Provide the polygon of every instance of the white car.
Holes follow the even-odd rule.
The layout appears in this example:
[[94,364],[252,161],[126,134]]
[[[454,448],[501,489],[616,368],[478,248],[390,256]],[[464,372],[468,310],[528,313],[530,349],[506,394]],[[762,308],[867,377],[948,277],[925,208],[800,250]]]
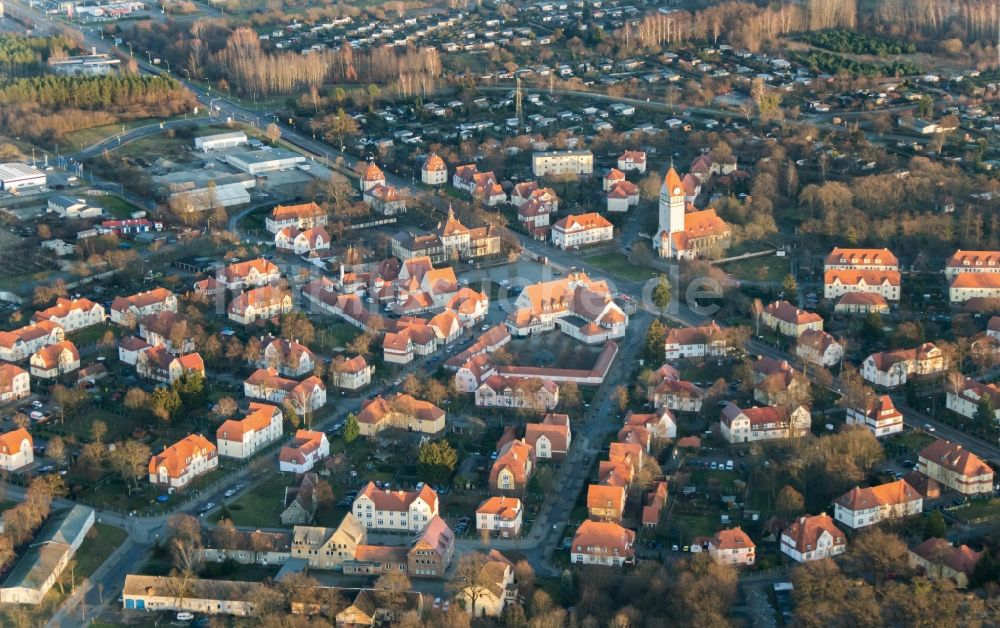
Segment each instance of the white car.
[[177,612],[176,619],[177,621],[181,621],[186,622],[193,621],[194,617],[193,613],[185,611]]

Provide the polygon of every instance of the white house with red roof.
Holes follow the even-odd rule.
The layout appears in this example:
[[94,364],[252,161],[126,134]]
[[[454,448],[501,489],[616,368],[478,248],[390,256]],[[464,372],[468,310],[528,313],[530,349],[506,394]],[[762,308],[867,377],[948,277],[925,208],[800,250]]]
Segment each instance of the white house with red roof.
[[421,179],[424,184],[433,186],[442,185],[447,183],[448,173],[447,167],[443,159],[435,153],[431,153],[426,158],[421,166]]
[[152,346],[138,354],[136,365],[136,371],[139,376],[156,381],[172,384],[188,373],[196,373],[204,377],[205,373],[204,361],[197,352],[182,355],[178,356],[170,353],[164,345]]
[[827,332],[808,329],[798,336],[795,352],[797,357],[807,362],[824,367],[831,367],[840,363],[844,356],[844,348],[836,338]]
[[32,463],[34,459],[33,439],[28,431],[24,428],[18,428],[0,435],[0,469],[10,472],[18,470]]
[[619,183],[626,180],[625,174],[620,169],[612,168],[604,173],[602,180],[602,188],[604,192],[608,192]]
[[359,180],[360,186],[363,193],[376,186],[385,186],[386,180],[384,173],[374,162],[368,162],[367,165],[363,166]]
[[271,233],[276,234],[280,231],[289,228],[296,230],[306,230],[316,227],[321,227],[328,224],[328,215],[316,202],[310,202],[296,205],[277,205],[265,219],[265,228]]
[[374,365],[369,364],[362,355],[357,355],[336,365],[336,386],[343,389],[348,390],[355,391],[369,384],[374,370]]
[[861,370],[862,377],[867,381],[882,388],[895,388],[905,385],[912,377],[925,377],[943,374],[947,367],[947,361],[942,351],[932,343],[924,343],[919,347],[872,354],[864,360]]
[[324,227],[320,226],[299,231],[296,227],[286,227],[278,231],[274,237],[274,241],[276,249],[300,255],[306,255],[316,252],[330,250],[331,237]]
[[378,488],[373,482],[369,482],[354,500],[351,511],[356,519],[367,529],[392,530],[415,532],[421,532],[439,512],[439,499],[434,490],[427,485],[416,491],[396,491]]
[[263,286],[278,281],[281,277],[281,273],[278,267],[270,261],[262,258],[230,264],[218,273],[217,279],[222,287],[234,291]]
[[59,297],[53,306],[34,313],[31,320],[35,323],[47,321],[57,324],[67,333],[102,323],[106,319],[105,308],[101,305],[85,298],[69,299]]
[[722,329],[716,322],[710,321],[709,323],[696,327],[672,328],[668,330],[664,343],[666,360],[686,358],[696,358],[708,356],[724,356],[728,351],[730,343]]
[[30,376],[28,372],[13,364],[4,363],[0,365],[0,402],[6,403],[15,400],[24,398],[30,395],[31,391],[30,386]]
[[612,186],[607,192],[606,203],[606,208],[608,212],[615,213],[623,213],[628,211],[632,207],[637,206],[640,200],[640,191],[637,185],[628,181],[621,181]]
[[296,340],[289,340],[284,338],[264,337],[262,341],[262,348],[256,366],[273,368],[283,375],[294,377],[300,376],[313,372],[319,359],[314,352],[304,345]]
[[574,535],[570,548],[570,560],[573,565],[594,565],[610,567],[620,567],[634,562],[634,551],[635,532],[616,523],[585,520],[578,528]]
[[835,502],[835,520],[854,530],[876,524],[882,521],[906,517],[918,514],[923,511],[923,495],[904,480],[898,480],[893,482],[866,488],[855,487],[840,497]]
[[65,333],[62,327],[50,321],[39,321],[11,331],[0,331],[0,360],[15,362],[29,358],[31,354],[46,346],[60,342],[65,339]]
[[825,513],[814,516],[801,516],[782,532],[780,540],[781,551],[797,562],[805,562],[830,558],[845,553],[847,546],[847,540],[845,535],[835,524],[832,518]]
[[243,292],[231,302],[228,308],[228,318],[233,321],[244,325],[248,325],[258,321],[277,318],[291,311],[292,307],[292,298],[288,292],[278,287],[266,285]]
[[982,273],[995,274],[1000,273],[1000,251],[988,251],[984,250],[972,251],[965,251],[958,249],[945,263],[944,273],[947,279],[952,280],[958,275],[966,273]]
[[647,164],[646,151],[636,151],[626,150],[618,157],[617,164],[617,169],[623,172],[634,171],[642,174],[646,172]]
[[628,316],[613,300],[606,281],[591,280],[584,272],[573,272],[562,278],[526,286],[518,297],[506,321],[510,334],[517,336],[525,336],[559,327],[564,333],[587,343],[605,342],[610,339],[623,337],[628,325]]
[[486,530],[500,538],[515,538],[520,535],[523,519],[523,506],[521,500],[515,497],[507,496],[494,496],[488,498],[479,505],[476,510],[476,530]]
[[247,414],[241,419],[229,419],[222,423],[216,431],[218,455],[242,459],[248,458],[269,444],[281,438],[283,431],[283,412],[275,405],[251,402]]
[[717,563],[738,566],[752,566],[755,561],[755,545],[748,535],[739,527],[719,531],[708,540],[708,554]]
[[148,476],[151,484],[175,488],[182,488],[198,477],[210,472],[218,467],[218,452],[216,446],[199,434],[191,434],[165,449],[160,453],[152,456],[148,466]]
[[948,387],[946,398],[946,407],[966,418],[975,419],[984,398],[988,398],[994,409],[994,418],[1000,421],[1000,386],[994,383],[983,383],[966,377],[963,382],[958,388]]
[[562,460],[567,456],[572,438],[569,415],[564,414],[548,413],[540,423],[530,423],[526,425],[525,442],[534,447],[536,458],[543,460]]
[[300,382],[280,376],[277,370],[270,368],[259,368],[244,381],[244,394],[248,397],[265,400],[279,405],[287,399],[299,414],[314,411],[325,405],[327,397],[326,387],[318,377],[310,376]]
[[172,292],[164,288],[155,288],[155,289],[143,292],[127,297],[116,297],[113,301],[110,308],[110,321],[120,324],[130,320],[134,325],[141,317],[167,311],[177,313],[177,298]]
[[279,453],[279,471],[301,474],[312,470],[317,462],[329,457],[329,442],[324,432],[299,429],[290,444],[283,447]]
[[846,408],[846,424],[851,425],[860,425],[868,428],[878,438],[903,431],[903,415],[895,407],[889,395],[880,395],[867,397],[863,408],[850,407]]
[[612,224],[600,214],[594,212],[578,215],[570,215],[563,218],[554,224],[551,229],[551,240],[553,245],[564,250],[595,244],[612,240],[614,228]]
[[898,300],[900,293],[900,276],[898,259],[887,249],[864,249],[835,247],[826,257],[824,265],[824,299],[835,299],[852,292],[876,294],[889,301]]
[[730,402],[722,410],[720,422],[722,436],[730,443],[743,443],[763,440],[784,439],[804,436],[811,429],[811,413],[803,405],[791,410],[775,406],[755,407],[742,409]]
[[76,370],[80,368],[80,355],[75,344],[68,340],[42,347],[30,357],[30,372],[32,376],[45,379],[52,379]]

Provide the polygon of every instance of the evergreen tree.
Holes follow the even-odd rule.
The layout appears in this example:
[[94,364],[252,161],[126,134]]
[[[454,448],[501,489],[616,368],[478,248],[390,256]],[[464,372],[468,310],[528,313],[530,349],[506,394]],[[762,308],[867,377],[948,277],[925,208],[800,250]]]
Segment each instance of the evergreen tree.
[[352,443],[360,434],[360,427],[355,414],[350,413],[347,417],[343,433],[343,438],[346,443]]

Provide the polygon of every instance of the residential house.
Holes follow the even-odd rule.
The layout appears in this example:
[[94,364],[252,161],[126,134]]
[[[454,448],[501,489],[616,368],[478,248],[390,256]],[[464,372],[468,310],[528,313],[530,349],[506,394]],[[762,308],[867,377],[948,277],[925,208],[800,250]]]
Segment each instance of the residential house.
[[654,485],[653,489],[647,493],[643,507],[642,514],[642,523],[644,528],[656,528],[659,524],[662,518],[663,509],[666,504],[668,493],[668,484],[664,481],[657,481]]
[[968,251],[958,250],[945,262],[944,275],[950,281],[959,275],[968,273],[979,274],[993,274],[1000,273],[1000,251]]
[[133,325],[143,317],[163,312],[177,313],[177,299],[173,292],[161,287],[127,297],[116,297],[112,302],[110,309],[110,318],[113,323]]
[[217,278],[220,286],[231,291],[236,291],[265,286],[277,282],[281,277],[281,273],[278,267],[270,261],[262,258],[255,259],[231,264],[219,271]]
[[150,348],[151,345],[142,339],[135,336],[127,336],[120,341],[118,349],[118,356],[120,361],[131,366],[136,366],[140,354]]
[[584,272],[575,271],[562,278],[526,286],[518,296],[505,323],[513,336],[525,336],[557,328],[571,336],[589,344],[623,337],[628,325],[628,316],[614,301],[606,281],[591,280]]
[[920,452],[917,466],[919,471],[929,478],[964,495],[993,494],[994,470],[977,456],[960,445],[943,439],[937,439]]
[[268,232],[276,234],[285,229],[290,229],[303,231],[328,225],[328,215],[319,205],[314,202],[294,205],[277,205],[265,219],[265,226]]
[[274,237],[275,246],[277,250],[292,253],[296,255],[308,255],[322,251],[329,251],[332,239],[324,227],[314,227],[301,231],[294,227],[285,227],[277,232]]
[[602,188],[604,192],[608,192],[620,183],[626,181],[626,175],[619,169],[615,168],[611,168],[606,171],[602,178]]
[[846,550],[847,544],[846,536],[826,513],[813,516],[800,516],[787,528],[782,532],[780,540],[781,551],[797,562],[805,562],[830,558],[842,554]]
[[177,356],[167,351],[165,345],[155,345],[138,354],[136,362],[136,371],[139,376],[171,385],[185,375],[196,373],[204,378],[206,372],[203,360],[198,352]]
[[949,302],[953,304],[964,303],[973,299],[995,299],[1000,298],[1000,274],[979,272],[963,272],[954,276],[949,283]]
[[33,440],[29,432],[24,428],[18,428],[0,435],[0,469],[9,472],[16,471],[34,462]]
[[80,355],[75,345],[71,341],[66,340],[43,347],[30,356],[30,371],[32,376],[47,379],[53,379],[76,370],[80,367]]
[[464,165],[458,166],[452,176],[452,185],[456,188],[472,194],[476,184],[475,177],[478,173],[477,165],[473,164]]
[[375,186],[385,186],[386,180],[384,173],[374,162],[369,162],[363,167],[359,181],[363,193],[368,191]]
[[430,153],[424,161],[421,167],[421,179],[424,184],[434,186],[446,184],[448,174],[447,167],[443,159],[435,153]]
[[444,578],[450,565],[454,552],[455,537],[453,532],[440,516],[435,515],[422,530],[407,552],[407,572],[410,577]]
[[362,355],[358,355],[351,358],[335,364],[336,374],[336,386],[345,390],[356,391],[370,383],[372,374],[374,370],[374,366],[369,364]]
[[514,538],[520,535],[523,518],[523,506],[521,500],[515,497],[505,496],[492,496],[482,502],[476,510],[476,530],[486,530],[500,538]]
[[977,552],[966,545],[954,546],[948,540],[940,538],[930,538],[909,550],[908,557],[909,567],[924,573],[928,577],[934,579],[951,579],[957,588],[966,588],[976,565],[985,552]]
[[824,274],[824,299],[834,299],[853,292],[875,294],[888,301],[898,301],[900,293],[900,276],[899,271],[867,270],[827,270]]
[[68,299],[59,297],[55,305],[46,309],[35,312],[31,319],[33,323],[48,321],[60,326],[66,332],[71,332],[104,322],[105,318],[105,310],[103,306],[86,298]]
[[395,186],[385,185],[375,185],[366,190],[363,195],[363,199],[367,204],[371,205],[372,209],[378,213],[385,216],[392,216],[406,211],[406,199],[402,193]]
[[489,617],[496,618],[502,617],[508,605],[518,603],[518,590],[514,575],[514,564],[497,550],[490,550],[474,584],[457,592],[456,596],[470,616],[481,618]]
[[593,173],[593,153],[588,150],[569,150],[565,151],[551,151],[535,152],[532,156],[532,169],[534,176],[539,177],[558,175],[589,175]]
[[809,382],[800,372],[795,370],[787,361],[774,359],[766,357],[760,357],[752,364],[751,377],[754,393],[754,400],[765,405],[790,405],[807,396],[809,391]]
[[530,423],[526,425],[525,442],[533,447],[537,459],[542,460],[548,459],[557,460],[563,460],[567,456],[571,441],[571,433],[569,415],[548,413],[540,423]]
[[242,459],[248,458],[283,436],[283,412],[276,406],[251,401],[247,415],[241,420],[230,419],[225,421],[217,430],[216,436],[219,455]]
[[[157,313],[145,315],[138,319],[138,334],[149,346],[162,345],[171,353],[179,354],[190,353],[195,350],[194,333],[193,327],[189,329],[187,318],[168,309]],[[179,342],[178,346],[174,346],[175,341]]]
[[326,404],[326,388],[322,381],[317,376],[311,376],[301,381],[292,380],[281,377],[275,369],[267,368],[262,368],[257,370],[244,381],[244,394],[248,397],[260,399],[279,405],[287,399],[300,414],[314,411]]
[[305,473],[314,468],[315,464],[329,456],[329,442],[324,432],[299,429],[290,444],[283,447],[279,453],[279,471],[300,474]]
[[598,213],[587,213],[579,215],[570,215],[560,220],[553,225],[551,231],[551,240],[553,245],[564,250],[613,240],[613,225],[606,219]]
[[570,546],[570,560],[571,564],[620,567],[634,562],[634,550],[635,532],[613,522],[601,522],[585,520],[577,529]]
[[932,343],[925,343],[916,348],[886,352],[878,352],[867,357],[862,365],[861,373],[864,379],[876,386],[887,388],[897,388],[904,385],[912,378],[924,378],[943,374],[948,366],[943,352]]
[[803,332],[798,338],[795,351],[797,356],[804,361],[827,368],[840,364],[844,356],[844,349],[834,336],[824,331],[819,331],[810,329]]
[[489,225],[478,227],[468,227],[455,217],[453,210],[449,207],[448,216],[444,222],[439,222],[434,229],[427,231],[410,230],[398,232],[391,237],[392,254],[404,262],[427,257],[432,264],[451,264],[458,260],[468,261],[496,256],[500,254],[500,231]]
[[591,484],[588,488],[586,501],[590,520],[621,523],[627,496],[626,487],[622,486],[595,484]]
[[835,519],[854,530],[885,521],[919,514],[923,508],[923,495],[904,480],[898,480],[893,482],[866,488],[855,487],[835,501]]
[[284,508],[279,516],[283,526],[306,525],[312,522],[315,516],[318,505],[315,493],[315,488],[319,481],[319,474],[309,472],[302,474],[297,486],[286,486],[283,504]]
[[844,248],[836,246],[824,260],[824,270],[862,270],[899,271],[899,262],[895,255],[887,249]]
[[637,206],[640,200],[640,191],[637,185],[628,181],[620,181],[607,191],[606,202],[606,208],[608,212],[615,213],[620,213],[627,212],[629,208]]
[[527,409],[538,411],[545,411],[552,410],[559,402],[559,388],[553,381],[534,378],[522,378],[493,375],[486,379],[475,391],[475,402],[478,407],[497,407]]
[[434,517],[438,516],[439,501],[436,492],[425,484],[421,489],[414,491],[395,491],[377,488],[373,482],[369,482],[354,500],[351,511],[361,524],[369,529],[396,530],[415,532],[422,531]]
[[283,289],[271,286],[264,286],[249,290],[241,294],[232,301],[228,309],[228,318],[238,323],[246,325],[259,321],[274,319],[291,311],[292,307],[292,299],[290,294]]
[[15,365],[3,362],[0,366],[0,403],[8,403],[12,401],[24,398],[31,394],[30,381],[30,376],[28,372]]
[[666,407],[662,407],[652,413],[637,413],[629,411],[624,420],[624,427],[641,427],[649,433],[651,438],[664,440],[677,438],[677,426],[676,421],[671,412]]
[[776,439],[799,438],[809,432],[811,425],[810,411],[801,405],[790,411],[786,408],[773,406],[742,409],[730,402],[722,410],[720,424],[723,438],[733,444]]
[[307,561],[309,569],[337,570],[345,561],[353,559],[357,547],[367,543],[367,528],[351,513],[347,513],[337,528],[296,525],[293,529],[290,557]]
[[850,407],[846,408],[846,424],[851,425],[861,425],[867,427],[878,438],[903,431],[903,415],[895,407],[891,398],[887,395],[867,396],[864,408]]
[[719,531],[708,540],[708,554],[716,563],[725,565],[752,566],[755,561],[755,545],[748,535],[738,526],[734,528]]
[[669,329],[665,338],[665,359],[670,360],[674,359],[713,356],[723,356],[728,353],[730,341],[719,325],[712,321],[710,323],[695,327],[675,328]]
[[625,150],[622,155],[618,157],[617,164],[617,169],[624,172],[635,171],[641,174],[645,174],[647,160],[645,151],[633,151]]
[[66,337],[63,328],[57,324],[47,320],[30,324],[14,330],[0,332],[0,360],[13,362],[27,359],[34,353],[43,347],[63,341]]
[[761,317],[761,322],[766,326],[785,336],[799,338],[806,330],[823,331],[823,319],[818,314],[799,309],[786,301],[775,301],[764,308]]
[[946,396],[946,407],[968,419],[975,419],[981,408],[992,408],[994,420],[1000,420],[1000,386],[993,383],[982,383],[966,377],[960,387],[955,390],[949,385]]
[[149,463],[149,480],[151,484],[174,488],[182,488],[198,477],[210,472],[219,466],[217,447],[200,434],[191,434],[165,449],[159,454],[153,455]]
[[391,428],[427,434],[441,434],[446,427],[446,414],[444,410],[426,400],[419,400],[405,393],[397,393],[388,399],[379,395],[365,403],[357,415],[361,436],[375,436],[383,430]]
[[[699,412],[705,395],[704,391],[693,383],[681,380],[679,371],[671,365],[665,364],[654,373],[654,378],[647,388],[647,397],[655,407],[672,411],[691,412]],[[670,420],[674,420],[671,415]]]
[[314,371],[318,360],[317,356],[307,347],[295,340],[287,340],[283,338],[262,338],[262,348],[258,362],[258,366],[277,370],[280,374],[291,377],[298,377]]
[[536,462],[534,448],[522,440],[511,440],[499,448],[497,457],[492,466],[489,476],[489,484],[492,491],[508,493],[523,493],[535,470]]

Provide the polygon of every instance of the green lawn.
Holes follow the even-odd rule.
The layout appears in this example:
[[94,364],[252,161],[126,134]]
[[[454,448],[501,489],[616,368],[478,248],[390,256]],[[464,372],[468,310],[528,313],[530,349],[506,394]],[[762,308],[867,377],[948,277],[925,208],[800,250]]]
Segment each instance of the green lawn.
[[127,536],[126,531],[116,527],[100,523],[96,523],[81,545],[75,557],[77,563],[75,576],[79,582],[90,576],[125,540]]
[[55,420],[51,421],[45,426],[44,431],[57,433],[65,437],[72,437],[78,442],[89,441],[91,428],[94,421],[99,420],[103,421],[107,427],[107,435],[103,438],[105,442],[115,442],[129,435],[138,422],[126,416],[117,415],[97,407],[81,409],[75,417],[68,417],[64,423],[60,423]]
[[[235,525],[239,526],[260,527],[281,527],[280,515],[283,510],[284,489],[292,483],[292,477],[285,475],[276,474],[261,484],[227,504],[226,507]],[[220,518],[219,513],[215,513],[212,518],[215,522]]]
[[972,500],[965,506],[949,510],[950,514],[963,521],[971,521],[983,518],[993,518],[1000,517],[1000,498],[993,498],[991,499]]
[[[93,127],[74,131],[66,134],[60,144],[62,151],[75,151],[92,145],[122,132],[122,123]],[[156,124],[160,120],[145,118],[124,123],[125,130]]]
[[768,255],[724,264],[719,267],[738,279],[750,281],[763,281],[780,283],[790,271],[790,267],[788,258],[777,257],[773,255]]
[[116,331],[109,323],[103,323],[94,325],[67,334],[67,339],[71,340],[78,348],[84,348],[96,344],[105,334],[109,330]]
[[682,542],[686,544],[692,542],[696,537],[703,536],[711,536],[717,531],[720,526],[717,519],[709,515],[697,514],[672,514],[668,522],[669,530],[678,533]]
[[611,274],[616,274],[631,281],[644,281],[656,276],[656,272],[648,269],[634,265],[626,256],[619,253],[607,253],[605,254],[595,255],[584,258],[584,261],[605,271]]
[[118,197],[109,195],[98,198],[100,199],[94,202],[105,209],[106,213],[120,219],[126,219],[130,217],[133,212],[139,211],[139,208]]
[[320,349],[331,350],[344,347],[348,344],[361,333],[360,329],[346,322],[335,322],[331,320],[329,324],[323,324],[317,325],[316,332],[316,339],[317,345]]

